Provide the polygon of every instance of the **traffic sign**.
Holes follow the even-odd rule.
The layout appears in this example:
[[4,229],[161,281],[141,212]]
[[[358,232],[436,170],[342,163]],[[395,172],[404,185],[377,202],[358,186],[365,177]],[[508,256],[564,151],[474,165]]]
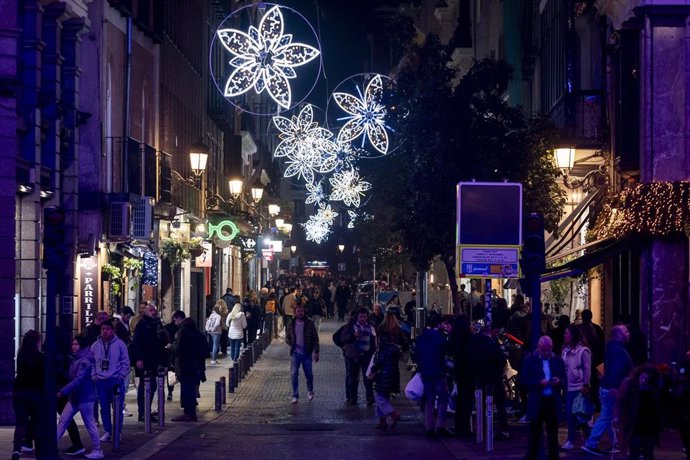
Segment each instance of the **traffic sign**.
[[477,278],[519,278],[520,274],[519,267],[519,246],[490,247],[474,246],[458,246],[457,254],[458,266],[458,277]]

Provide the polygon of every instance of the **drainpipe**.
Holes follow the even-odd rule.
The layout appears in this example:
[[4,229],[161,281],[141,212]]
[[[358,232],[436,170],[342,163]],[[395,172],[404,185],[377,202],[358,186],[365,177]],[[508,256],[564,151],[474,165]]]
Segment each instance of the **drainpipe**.
[[130,97],[131,85],[131,65],[132,43],[132,18],[128,15],[127,20],[125,42],[125,67],[123,113],[123,142],[122,149],[123,157],[122,161],[123,175],[123,183],[122,192],[129,193],[128,166],[129,162],[128,141],[130,133],[129,128]]

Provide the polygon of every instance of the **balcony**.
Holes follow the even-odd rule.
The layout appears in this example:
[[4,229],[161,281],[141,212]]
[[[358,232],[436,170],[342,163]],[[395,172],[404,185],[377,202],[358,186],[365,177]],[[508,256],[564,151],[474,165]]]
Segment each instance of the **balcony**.
[[[143,196],[158,197],[158,182],[156,151],[154,147],[132,138],[113,137],[107,139],[111,145],[107,146],[112,150],[112,192],[116,193]],[[127,164],[126,169],[127,183],[125,186],[122,165],[124,161],[125,147],[127,152]]]
[[566,95],[558,101],[549,114],[556,127],[563,133],[564,139],[581,148],[600,148],[606,141],[605,134],[606,130],[605,111],[605,95],[603,91],[595,90],[576,91],[571,95]]

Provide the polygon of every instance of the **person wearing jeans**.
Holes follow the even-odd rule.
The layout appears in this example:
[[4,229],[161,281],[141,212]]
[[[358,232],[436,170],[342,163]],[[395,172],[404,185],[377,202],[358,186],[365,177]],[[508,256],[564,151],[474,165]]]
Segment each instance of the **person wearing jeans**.
[[213,311],[206,322],[205,329],[211,340],[211,364],[217,364],[217,356],[219,348],[220,340],[222,333],[221,315],[220,314],[219,305],[217,304],[213,307]]
[[[447,386],[445,366],[445,359],[447,348],[446,341],[443,335],[439,330],[440,315],[430,317],[428,326],[418,338],[415,350],[415,359],[418,364],[418,369],[424,385],[424,392],[423,397],[425,412],[425,423],[427,435],[434,436],[438,434],[447,436],[449,433],[445,426],[449,393]],[[438,397],[438,419],[434,415],[435,402]],[[395,314],[387,312],[386,315]]]
[[241,345],[244,337],[244,331],[247,326],[247,321],[244,313],[242,310],[242,306],[240,303],[236,303],[227,318],[228,334],[230,341],[230,355],[232,360],[236,362],[239,357]]
[[295,305],[295,319],[288,324],[286,332],[286,344],[290,347],[291,365],[291,380],[293,393],[292,402],[294,405],[299,401],[298,382],[299,369],[302,365],[307,382],[308,398],[310,402],[314,396],[313,388],[312,355],[315,362],[319,362],[319,342],[318,333],[314,324],[310,319],[305,316],[305,310],[302,304]]
[[[589,391],[589,383],[591,380],[591,353],[588,347],[583,344],[583,337],[580,326],[574,325],[569,325],[564,332],[564,346],[562,352],[562,358],[565,364],[567,377],[566,410],[566,415],[568,430],[567,442],[563,444],[562,450],[568,450],[573,449],[576,441],[577,434],[580,424],[575,414],[573,414],[573,404],[577,396],[581,394],[588,395]],[[588,426],[584,424],[585,436],[589,436]]]
[[57,437],[58,441],[64,434],[68,426],[78,411],[81,415],[82,419],[91,439],[93,450],[86,457],[92,459],[104,458],[104,454],[101,449],[98,429],[93,414],[93,407],[96,396],[94,384],[91,378],[95,361],[87,340],[84,336],[76,336],[72,343],[72,351],[74,359],[69,372],[70,381],[59,390],[57,397],[68,396],[69,400],[62,412],[57,425]]
[[[119,392],[122,397],[121,403],[124,399],[124,381],[130,370],[129,354],[126,345],[114,333],[113,323],[109,320],[105,320],[101,325],[101,334],[97,340],[91,347],[95,361],[92,373],[92,379],[95,383],[101,411],[104,434],[99,440],[104,441],[110,441],[112,434],[111,405],[113,401],[115,387],[119,387]],[[115,407],[115,413],[119,415],[121,424],[123,417],[123,406]]]
[[606,347],[604,362],[604,374],[599,392],[601,408],[601,412],[592,429],[590,436],[582,447],[582,450],[595,455],[602,455],[606,453],[598,449],[600,439],[604,433],[608,433],[612,444],[611,449],[614,453],[618,451],[613,435],[612,423],[616,401],[616,394],[622,383],[634,367],[630,356],[625,348],[625,344],[629,341],[630,333],[625,325],[615,325],[612,330],[612,337]]

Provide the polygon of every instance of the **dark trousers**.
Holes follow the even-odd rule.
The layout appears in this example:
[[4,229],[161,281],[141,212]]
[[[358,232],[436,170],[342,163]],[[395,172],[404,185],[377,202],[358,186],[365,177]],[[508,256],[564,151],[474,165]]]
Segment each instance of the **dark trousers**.
[[358,397],[359,378],[360,372],[365,388],[367,402],[374,401],[373,382],[366,377],[366,372],[372,355],[368,353],[356,359],[345,357],[346,375],[346,399],[352,401],[356,401]]
[[558,427],[557,410],[554,396],[541,396],[539,403],[538,417],[536,421],[530,421],[527,453],[524,460],[537,460],[539,450],[541,443],[542,427],[545,423],[546,428],[547,442],[547,455],[549,460],[556,460],[559,458]]
[[629,449],[628,460],[638,460],[642,454],[644,460],[654,460],[654,449],[656,442],[655,436],[642,436],[633,434],[629,441]]
[[473,382],[456,378],[456,382],[458,386],[456,401],[455,424],[456,436],[461,437],[472,437],[471,424],[470,426],[472,410],[474,403],[474,388],[475,386]]
[[200,381],[198,377],[183,377],[179,378],[181,389],[181,404],[184,410],[184,415],[196,416],[197,390],[197,386],[199,385]]
[[257,332],[259,325],[259,321],[253,319],[248,322],[247,333],[247,340],[250,345],[252,343],[256,340]]
[[337,305],[338,312],[338,316],[339,320],[344,320],[346,312],[347,306],[347,302],[338,302]]
[[[139,418],[144,417],[145,411],[144,412],[145,404],[145,379],[143,375],[139,379],[139,384],[137,390],[137,398],[138,414]],[[157,386],[157,382],[155,376],[155,372],[151,372],[149,373],[151,384],[151,401],[152,401],[156,391]]]
[[220,340],[220,350],[223,355],[227,355],[227,350],[229,341],[228,336],[228,330],[223,328]]
[[36,451],[39,455],[44,449],[42,436],[34,436],[41,427],[41,402],[43,398],[41,392],[27,391],[16,391],[13,396],[13,406],[16,422],[13,441],[13,452],[21,452],[22,442],[28,437],[35,437]]

